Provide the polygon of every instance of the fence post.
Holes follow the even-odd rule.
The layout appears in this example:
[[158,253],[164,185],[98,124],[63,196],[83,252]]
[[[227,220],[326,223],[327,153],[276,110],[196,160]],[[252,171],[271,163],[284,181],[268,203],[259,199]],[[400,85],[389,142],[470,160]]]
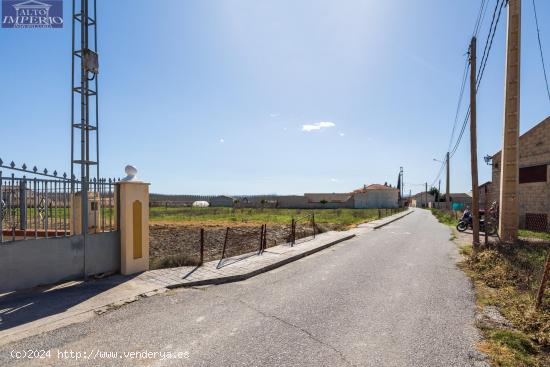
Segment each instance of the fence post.
[[550,275],[550,251],[549,249],[548,253],[544,271],[543,276],[541,280],[540,286],[537,294],[537,298],[535,308],[539,309],[542,303],[546,287],[546,284]]
[[265,224],[264,231],[263,246],[263,250],[266,250],[267,246],[267,224]]
[[19,197],[20,225],[20,229],[24,231],[24,236],[26,239],[26,233],[27,225],[26,227],[27,217],[27,203],[26,196],[27,198],[26,191],[26,179],[21,179],[19,185],[20,183],[19,192]]
[[295,242],[295,222],[294,218],[292,218],[291,225],[291,247],[294,246]]
[[220,258],[220,263],[217,265],[221,265],[220,264],[223,259],[225,255],[226,248],[227,242],[228,237],[230,228],[228,227],[227,226],[226,231],[224,242],[222,253],[221,260]]
[[265,224],[262,224],[260,234],[259,249],[258,254],[259,256],[262,252],[263,250],[263,246],[264,228]]
[[[144,182],[138,181],[127,166],[126,172],[129,176],[116,184],[120,200],[118,203],[120,224],[119,226],[121,242],[121,274],[127,275],[147,270],[149,269],[149,184]],[[83,228],[83,234],[87,229]]]
[[312,218],[313,234],[313,238],[317,237],[316,236],[316,232],[315,219],[314,213],[312,213]]
[[378,219],[381,219],[381,209],[378,209]]
[[201,228],[200,233],[200,264],[198,265],[203,265],[204,259],[204,228]]

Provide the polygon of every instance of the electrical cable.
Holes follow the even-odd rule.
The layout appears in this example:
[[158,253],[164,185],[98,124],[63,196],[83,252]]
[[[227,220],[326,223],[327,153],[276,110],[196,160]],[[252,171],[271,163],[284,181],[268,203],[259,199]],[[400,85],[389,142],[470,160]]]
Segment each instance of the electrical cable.
[[539,48],[544,77],[546,84],[546,88],[548,96],[549,102],[550,100],[550,89],[547,75],[545,63],[544,56],[540,34],[540,29],[538,19],[537,11],[536,7],[535,0],[532,0],[536,27],[537,31],[537,35]]

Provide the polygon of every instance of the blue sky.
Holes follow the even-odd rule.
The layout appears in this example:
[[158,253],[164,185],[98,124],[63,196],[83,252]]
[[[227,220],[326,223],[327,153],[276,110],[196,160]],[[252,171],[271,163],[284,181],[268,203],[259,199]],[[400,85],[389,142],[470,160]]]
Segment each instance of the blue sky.
[[[433,159],[443,157],[449,143],[465,56],[479,6],[479,0],[345,0],[156,0],[99,0],[100,106],[101,171],[104,176],[123,176],[123,167],[130,162],[138,167],[140,177],[152,183],[151,191],[164,193],[241,194],[324,192],[350,191],[367,183],[395,183],[401,165],[405,169],[406,190],[419,191],[423,182],[433,181],[440,167]],[[54,30],[0,29],[0,157],[4,160],[68,172],[70,156],[70,1],[65,1],[65,28]],[[502,128],[505,31],[506,17],[502,18],[478,98],[480,183],[490,178],[490,171],[481,158],[500,149]],[[521,131],[525,131],[550,114],[540,61],[531,1],[523,1],[523,37]],[[452,162],[452,191],[470,191],[469,136],[465,137]],[[548,69],[550,58],[550,1],[536,0]],[[491,0],[478,43],[483,46],[495,0]]]

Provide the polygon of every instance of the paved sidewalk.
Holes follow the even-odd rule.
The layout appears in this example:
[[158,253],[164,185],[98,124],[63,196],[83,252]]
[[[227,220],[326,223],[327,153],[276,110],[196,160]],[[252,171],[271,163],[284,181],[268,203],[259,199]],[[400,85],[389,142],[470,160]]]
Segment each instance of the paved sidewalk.
[[126,276],[118,275],[86,282],[71,282],[60,285],[41,287],[25,291],[8,294],[0,294],[0,346],[27,337],[82,321],[144,297],[162,293],[171,288],[218,284],[243,280],[264,272],[271,270],[314,253],[361,234],[367,233],[409,214],[411,211],[363,224],[349,231],[323,233],[308,241],[299,243],[292,247],[288,244],[268,248],[260,257],[255,253],[242,255],[226,259],[221,264],[217,261],[209,262],[200,267],[182,267],[147,271],[136,276]]
[[266,249],[260,256],[256,252],[241,255],[225,259],[221,262],[217,260],[205,263],[200,267],[189,266],[167,269],[152,270],[139,275],[137,279],[156,284],[162,287],[172,288],[179,287],[186,287],[225,283],[243,280],[278,267],[290,262],[354,237],[354,233],[332,231],[318,235],[314,238],[297,244],[292,247],[288,244],[284,244]]

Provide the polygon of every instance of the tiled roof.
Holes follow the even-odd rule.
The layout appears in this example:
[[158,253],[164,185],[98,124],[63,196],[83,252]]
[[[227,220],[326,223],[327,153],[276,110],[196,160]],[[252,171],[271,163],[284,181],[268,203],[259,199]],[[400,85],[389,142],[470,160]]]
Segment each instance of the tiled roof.
[[398,190],[397,188],[388,186],[387,185],[377,184],[373,184],[369,185],[360,189],[355,190],[354,193],[364,193],[368,190]]

